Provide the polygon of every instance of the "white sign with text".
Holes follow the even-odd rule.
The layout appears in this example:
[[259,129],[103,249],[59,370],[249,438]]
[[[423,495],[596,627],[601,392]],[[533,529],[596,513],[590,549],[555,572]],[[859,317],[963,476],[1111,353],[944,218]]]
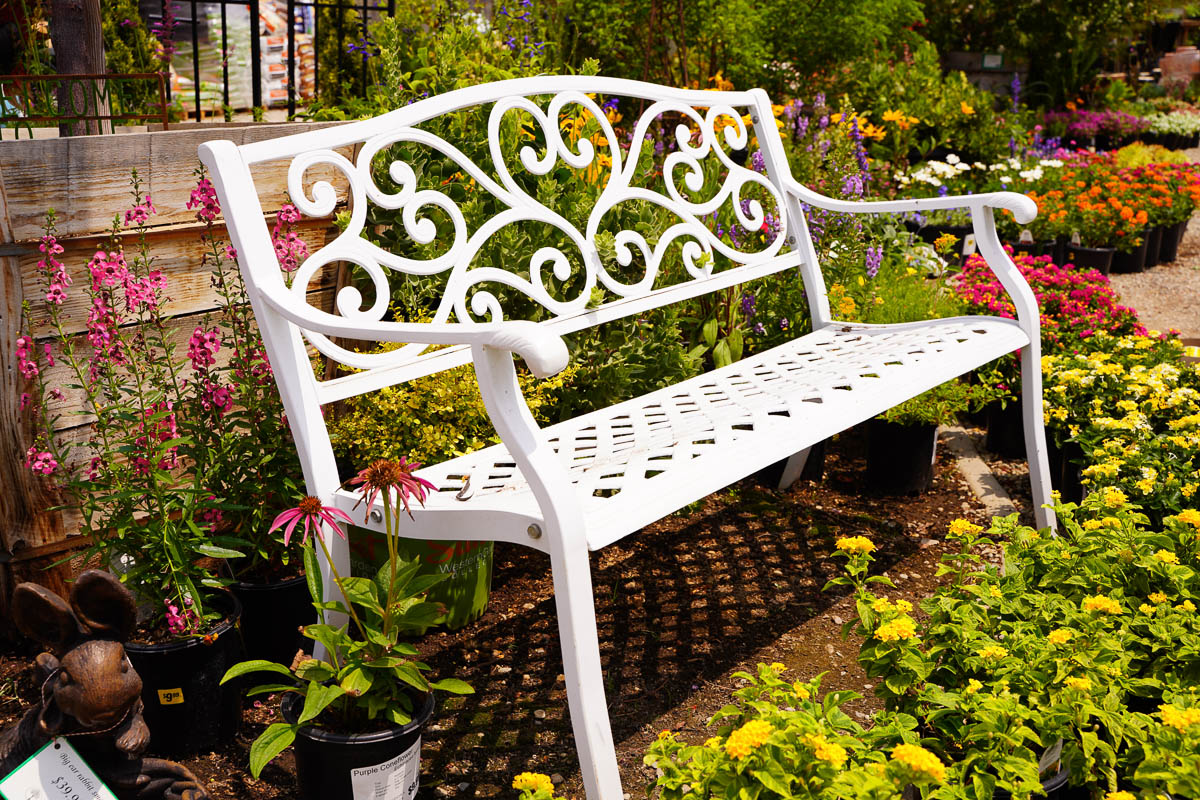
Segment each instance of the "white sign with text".
[[419,783],[421,741],[419,737],[414,744],[398,756],[376,765],[351,769],[351,779],[353,800],[414,800]]
[[0,781],[0,794],[7,800],[117,800],[116,796],[83,760],[66,739],[57,738],[48,743],[11,773]]

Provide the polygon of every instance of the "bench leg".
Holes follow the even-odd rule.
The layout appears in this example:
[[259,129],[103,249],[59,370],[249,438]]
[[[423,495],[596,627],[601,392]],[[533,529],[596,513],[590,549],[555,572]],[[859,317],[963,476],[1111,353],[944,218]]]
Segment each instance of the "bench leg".
[[785,490],[791,486],[800,476],[803,471],[808,459],[811,448],[806,448],[789,457],[786,462],[778,485],[778,490]]
[[1039,349],[1031,345],[1021,349],[1023,423],[1036,527],[1056,530],[1056,519],[1052,509],[1046,507],[1053,502],[1043,415],[1041,370]]
[[588,550],[579,537],[552,537],[551,558],[555,597],[570,715],[583,779],[588,800],[622,800],[623,794],[607,708],[601,664]]

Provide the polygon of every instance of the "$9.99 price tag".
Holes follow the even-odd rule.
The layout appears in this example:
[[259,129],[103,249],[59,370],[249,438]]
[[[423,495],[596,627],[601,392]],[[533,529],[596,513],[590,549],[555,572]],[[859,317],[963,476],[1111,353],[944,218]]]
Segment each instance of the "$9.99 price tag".
[[115,795],[83,760],[66,739],[56,738],[44,746],[6,777],[0,780],[0,794],[7,800],[117,800]]

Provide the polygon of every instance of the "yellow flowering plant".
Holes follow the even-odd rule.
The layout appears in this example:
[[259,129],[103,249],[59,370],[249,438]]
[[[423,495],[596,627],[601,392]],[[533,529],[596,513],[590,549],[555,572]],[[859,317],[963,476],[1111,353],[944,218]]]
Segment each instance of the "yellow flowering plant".
[[1115,337],[1099,333],[1082,343],[1078,352],[1047,356],[1042,360],[1045,378],[1044,399],[1047,424],[1057,442],[1071,441],[1078,447],[1072,460],[1080,466],[1082,485],[1093,491],[1118,489],[1137,502],[1153,523],[1160,524],[1164,518],[1198,502],[1200,459],[1200,370],[1182,361],[1183,347],[1176,337],[1138,336]]
[[732,676],[746,684],[733,692],[734,702],[716,713],[709,724],[719,726],[716,734],[700,745],[687,744],[666,730],[652,743],[643,761],[660,773],[652,789],[663,800],[690,798],[779,798],[899,800],[907,785],[935,786],[945,778],[946,768],[933,753],[919,745],[912,731],[915,721],[903,715],[879,714],[868,732],[840,708],[860,695],[845,691],[820,694],[820,677],[804,682],[789,679],[783,664],[759,664],[755,674],[739,671]]
[[[943,788],[936,797],[989,797],[997,787],[1022,797],[1037,789],[1059,762],[1070,770],[1076,783],[1110,788],[1135,773],[1149,720],[1142,710],[1200,685],[1200,628],[1195,621],[1200,512],[1173,515],[1162,530],[1146,530],[1146,521],[1121,490],[1111,488],[1090,497],[1083,503],[1057,506],[1061,528],[1058,538],[1019,525],[1015,517],[994,520],[989,530],[962,519],[952,524],[948,538],[958,546],[944,557],[940,572],[953,578],[920,604],[920,616],[907,601],[872,595],[865,580],[866,555],[839,544],[839,552],[855,562],[845,580],[858,589],[856,629],[862,637],[858,659],[890,711],[916,718],[922,740],[948,767],[947,786],[963,786],[963,793]],[[998,541],[1006,541],[1006,574],[985,563],[979,550]],[[1042,762],[1047,750],[1059,755]]]

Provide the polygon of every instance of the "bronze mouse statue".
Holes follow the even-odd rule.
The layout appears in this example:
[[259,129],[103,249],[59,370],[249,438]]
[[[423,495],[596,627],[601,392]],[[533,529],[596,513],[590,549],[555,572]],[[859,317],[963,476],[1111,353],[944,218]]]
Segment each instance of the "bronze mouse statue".
[[90,569],[79,576],[70,591],[70,604],[43,586],[25,582],[15,588],[11,606],[14,621],[21,632],[47,646],[51,652],[43,652],[35,658],[43,680],[40,704],[30,709],[20,721],[0,733],[0,777],[9,773],[55,736],[66,737],[95,772],[123,800],[208,800],[207,791],[193,773],[177,762],[142,757],[151,735],[142,715],[142,681],[130,663],[122,644],[131,634],[136,624],[136,606],[132,594],[112,574]]

